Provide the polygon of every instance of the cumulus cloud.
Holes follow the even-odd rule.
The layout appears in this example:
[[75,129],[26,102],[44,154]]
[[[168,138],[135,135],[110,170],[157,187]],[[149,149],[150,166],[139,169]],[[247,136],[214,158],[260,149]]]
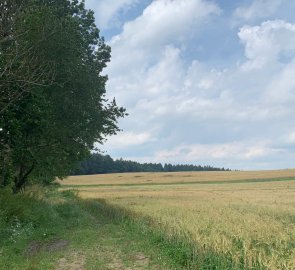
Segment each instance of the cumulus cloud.
[[[235,65],[224,65],[220,67],[214,63],[208,63],[196,55],[192,56],[187,46],[202,41],[199,33],[204,33],[203,29],[215,23],[216,17],[224,16],[222,10],[213,2],[198,0],[157,0],[150,3],[136,19],[125,22],[121,33],[109,40],[112,47],[112,60],[107,70],[109,77],[107,87],[109,96],[116,96],[118,103],[127,108],[129,116],[118,124],[125,130],[117,136],[111,137],[104,147],[114,157],[123,157],[143,161],[180,163],[185,162],[224,166],[237,169],[250,168],[269,168],[290,167],[294,156],[294,122],[295,84],[293,77],[295,66],[295,25],[285,20],[269,20],[249,25],[244,25],[235,32],[237,47],[241,46],[241,52],[237,57]],[[255,11],[266,1],[254,1],[245,12],[244,21],[261,16]],[[266,11],[273,14],[281,1],[270,0],[271,7]],[[246,7],[241,7],[235,11],[235,16],[243,11]],[[199,45],[206,49],[206,44]]]
[[[241,28],[238,35],[241,41],[245,46],[245,54],[248,59],[244,66],[245,69],[252,69],[261,68],[268,64],[272,64],[280,60],[289,60],[294,57],[295,51],[295,25],[281,20],[276,20],[272,21],[267,21],[258,26],[245,26]],[[280,57],[284,57],[284,59],[280,59]]]
[[190,36],[191,32],[196,30],[201,21],[205,19],[208,15],[213,13],[218,14],[220,11],[216,5],[212,3],[199,0],[157,0],[159,1],[154,1],[143,11],[142,15],[137,18],[133,21],[127,22],[124,26],[123,32],[113,38],[112,43],[114,44],[118,42],[128,42],[129,47],[154,48],[171,42],[186,40]]
[[271,15],[275,13],[276,11],[284,1],[285,0],[255,0],[249,5],[245,6],[241,6],[236,9],[233,16],[236,22],[241,21],[251,21],[257,19],[266,18]]
[[192,36],[196,36],[209,15],[220,14],[220,9],[213,3],[201,0],[158,0],[153,2],[145,8],[141,16],[132,21],[127,22],[124,24],[122,33],[113,37],[110,43],[113,49],[111,69],[113,74],[133,71],[137,73],[143,71],[151,65],[157,62],[162,54],[163,48],[170,45],[179,47],[189,41]]

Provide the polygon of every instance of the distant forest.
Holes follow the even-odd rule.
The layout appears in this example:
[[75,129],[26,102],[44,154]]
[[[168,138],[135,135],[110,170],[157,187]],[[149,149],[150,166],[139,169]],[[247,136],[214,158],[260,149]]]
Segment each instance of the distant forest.
[[72,173],[72,175],[84,175],[99,174],[116,173],[139,172],[170,172],[193,171],[230,171],[230,169],[218,168],[206,165],[207,166],[195,165],[182,164],[176,165],[168,164],[164,164],[164,166],[160,163],[141,163],[134,161],[120,159],[114,160],[108,155],[104,155],[97,153],[93,153],[90,157],[80,163],[78,167]]

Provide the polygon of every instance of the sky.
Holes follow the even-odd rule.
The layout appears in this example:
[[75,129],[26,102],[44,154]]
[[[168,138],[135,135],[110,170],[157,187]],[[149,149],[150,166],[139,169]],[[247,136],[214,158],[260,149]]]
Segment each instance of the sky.
[[108,98],[115,97],[119,105],[126,108],[129,116],[119,121],[119,127],[124,130],[117,135],[110,137],[104,145],[98,147],[114,158],[121,158],[135,160],[141,162],[184,163],[216,166],[244,170],[295,168],[295,1],[288,0],[87,0],[85,6],[95,11],[96,23],[106,41],[112,48],[112,59],[104,72],[109,78],[106,86]]

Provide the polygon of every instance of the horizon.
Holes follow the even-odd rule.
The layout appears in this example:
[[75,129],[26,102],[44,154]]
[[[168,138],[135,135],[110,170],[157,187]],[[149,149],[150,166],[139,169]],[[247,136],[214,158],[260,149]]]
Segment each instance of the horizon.
[[[204,168],[205,167],[210,167],[214,168],[227,170],[234,171],[278,171],[283,170],[281,171],[291,170],[295,170],[295,167],[284,168],[276,169],[258,169],[254,170],[248,169],[235,169],[229,168],[224,166],[216,167],[211,164],[190,163],[180,163],[174,162],[168,163],[159,161],[159,162],[148,161],[146,162],[141,162],[136,160],[132,160],[121,157],[116,157],[114,158],[107,153],[96,152],[92,152],[92,156],[94,154],[98,154],[104,156],[108,156],[114,161],[120,160],[134,162],[141,164],[146,164],[144,163],[150,164],[161,164],[162,167],[164,167],[166,163],[168,165],[173,165],[173,166],[177,165],[183,166],[181,165],[188,166],[200,166]],[[133,173],[137,173],[139,172],[135,172]],[[84,160],[85,161],[80,161],[82,162],[86,161]],[[175,172],[177,171],[172,171]],[[134,172],[129,172],[132,173]]]

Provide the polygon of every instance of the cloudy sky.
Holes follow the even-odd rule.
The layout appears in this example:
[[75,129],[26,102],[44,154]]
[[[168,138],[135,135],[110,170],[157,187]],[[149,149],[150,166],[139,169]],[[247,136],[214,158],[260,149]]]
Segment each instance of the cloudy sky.
[[295,167],[295,1],[285,0],[86,0],[87,7],[95,10],[96,22],[107,42],[112,48],[112,60],[105,72],[110,76],[107,86],[108,97],[115,96],[119,105],[126,107],[129,115],[118,123],[124,131],[113,137],[101,148],[115,158],[121,157],[138,161],[204,164],[240,169],[270,169]]

